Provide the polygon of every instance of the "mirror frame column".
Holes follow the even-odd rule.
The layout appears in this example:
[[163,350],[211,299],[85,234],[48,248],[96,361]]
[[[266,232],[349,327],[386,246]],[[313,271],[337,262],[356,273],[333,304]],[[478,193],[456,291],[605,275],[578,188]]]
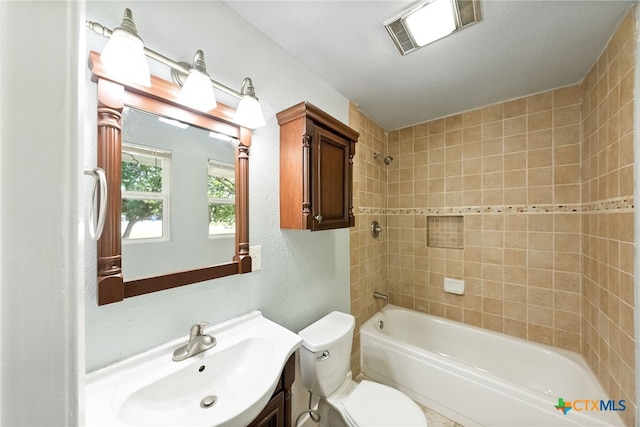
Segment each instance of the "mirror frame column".
[[236,209],[238,213],[237,220],[239,224],[243,224],[246,226],[237,227],[236,232],[236,247],[238,252],[234,260],[238,262],[238,273],[242,274],[252,271],[251,259],[249,255],[249,205],[249,149],[251,145],[252,132],[245,128],[240,128],[240,140],[238,148],[238,154],[236,158],[236,171],[239,178],[236,184]]
[[[107,201],[121,200],[121,130],[124,87],[114,82],[103,79],[98,79],[98,117],[97,121],[98,131],[98,166],[104,170],[107,178]],[[103,234],[98,243],[98,277],[97,281],[98,299],[98,304],[102,305],[122,301],[124,297],[124,280],[122,272],[121,227],[119,204],[113,203],[107,203],[106,217]]]

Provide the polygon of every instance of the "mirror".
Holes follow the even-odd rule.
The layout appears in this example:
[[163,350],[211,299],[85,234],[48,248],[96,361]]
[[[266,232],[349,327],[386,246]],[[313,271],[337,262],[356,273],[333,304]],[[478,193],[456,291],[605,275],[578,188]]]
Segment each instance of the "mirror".
[[103,234],[98,243],[98,304],[103,305],[139,295],[226,276],[251,271],[251,260],[248,254],[248,149],[251,143],[251,131],[236,124],[233,119],[234,110],[222,104],[206,114],[181,106],[176,100],[181,87],[153,76],[151,87],[143,87],[119,81],[105,73],[98,53],[91,51],[89,65],[98,87],[98,166],[104,169],[108,183],[107,215]]
[[122,248],[122,270],[125,280],[140,278],[223,263],[232,259],[235,254],[235,147],[237,143],[235,138],[153,114],[125,105],[122,116],[122,166],[121,179],[122,207],[121,226]]

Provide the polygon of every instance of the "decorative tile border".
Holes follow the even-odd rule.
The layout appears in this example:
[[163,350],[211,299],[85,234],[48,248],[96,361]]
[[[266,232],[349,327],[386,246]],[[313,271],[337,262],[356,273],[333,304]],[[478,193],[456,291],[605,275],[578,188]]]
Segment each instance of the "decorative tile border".
[[376,215],[383,214],[387,214],[388,209],[382,208],[359,208],[358,211],[359,214],[369,214]]
[[583,211],[597,211],[620,210],[634,210],[635,207],[633,195],[628,197],[614,198],[592,203],[587,205],[583,206]]
[[556,213],[579,212],[618,211],[631,211],[635,210],[634,197],[628,197],[614,198],[601,201],[584,204],[554,205],[527,205],[505,206],[490,206],[484,207],[480,206],[468,207],[440,208],[371,208],[363,207],[358,209],[359,214],[405,215],[441,215],[464,214],[501,213]]

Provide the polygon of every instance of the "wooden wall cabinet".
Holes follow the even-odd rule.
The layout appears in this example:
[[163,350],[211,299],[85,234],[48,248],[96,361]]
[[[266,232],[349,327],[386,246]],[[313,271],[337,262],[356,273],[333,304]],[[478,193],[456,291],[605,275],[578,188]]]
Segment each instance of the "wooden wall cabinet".
[[353,210],[353,159],[359,134],[351,128],[309,103],[302,102],[276,114],[280,128],[280,227],[287,229],[298,229],[315,231],[350,227],[355,225]]
[[291,403],[292,392],[291,388],[295,379],[295,352],[287,362],[282,372],[280,380],[270,400],[262,411],[247,427],[289,427],[293,426],[292,413],[292,401]]

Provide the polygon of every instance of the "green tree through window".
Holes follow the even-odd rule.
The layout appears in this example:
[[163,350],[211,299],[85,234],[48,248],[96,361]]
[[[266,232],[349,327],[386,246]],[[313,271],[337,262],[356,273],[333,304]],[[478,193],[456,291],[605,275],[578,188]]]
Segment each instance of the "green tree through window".
[[168,195],[169,168],[171,161],[171,152],[154,148],[129,144],[123,144],[121,170],[122,209],[121,214],[123,240],[162,238],[168,236],[168,224],[164,220],[168,219],[167,211],[169,202]]
[[[122,162],[122,182],[123,190],[128,191],[158,193],[162,193],[162,168],[127,162]],[[135,224],[140,221],[152,219],[162,219],[163,205],[162,200],[148,200],[122,199],[122,213],[127,222],[127,225],[122,235],[122,239],[128,239]]]
[[209,160],[209,167],[208,183],[209,215],[209,221],[210,229],[209,234],[218,234],[233,233],[235,230],[235,173],[232,165],[225,164]]

